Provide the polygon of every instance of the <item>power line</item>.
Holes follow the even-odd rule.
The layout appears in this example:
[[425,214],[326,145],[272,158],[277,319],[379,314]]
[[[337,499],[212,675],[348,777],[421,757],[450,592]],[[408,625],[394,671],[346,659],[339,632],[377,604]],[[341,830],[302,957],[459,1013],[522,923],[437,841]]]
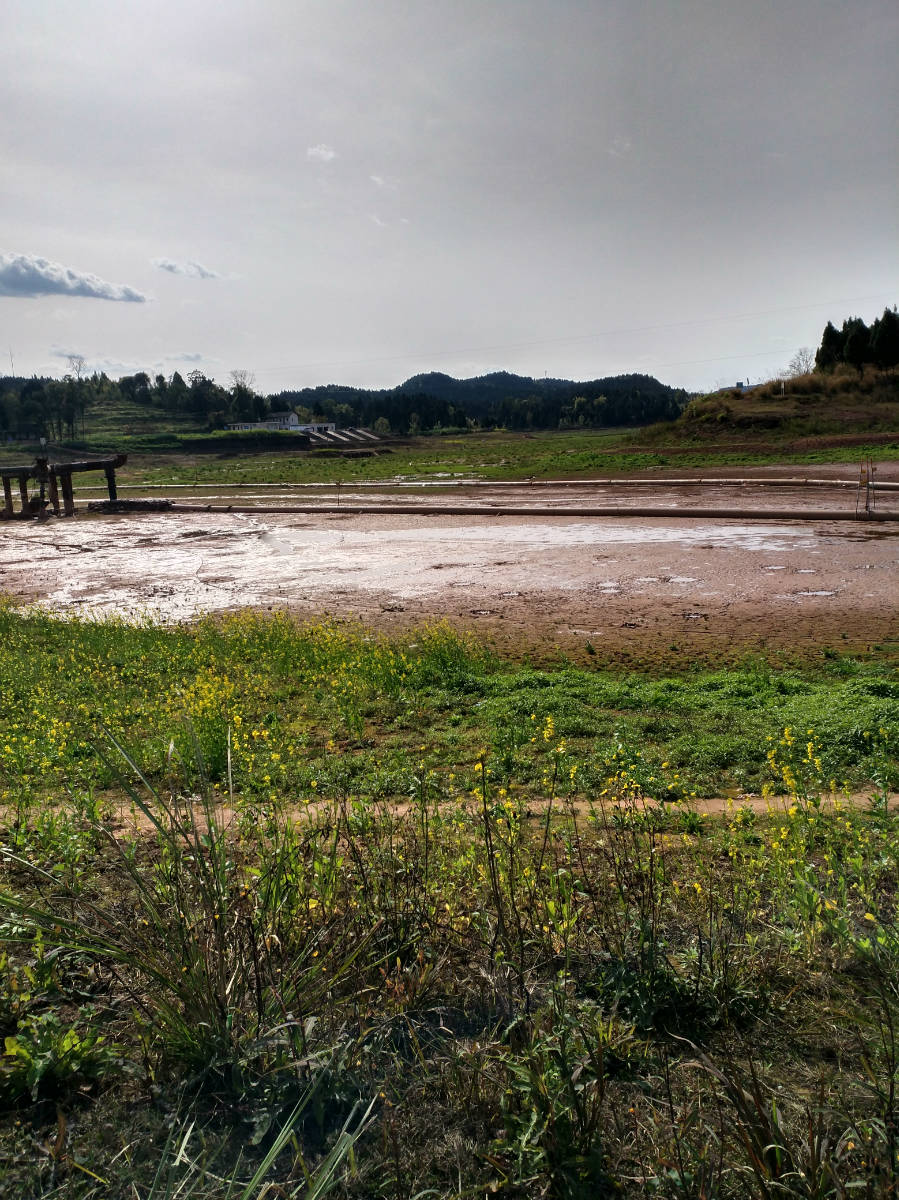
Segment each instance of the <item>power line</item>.
[[653,369],[657,369],[685,365],[699,365],[709,363],[741,360],[750,358],[773,357],[783,357],[785,350],[781,349],[761,352],[742,353],[733,355],[689,360],[683,360],[653,364]]
[[[293,365],[264,367],[256,370],[256,374],[301,371],[324,367],[352,367],[421,359],[450,358],[468,354],[478,354],[585,342],[602,338],[707,325],[719,322],[746,320],[785,313],[832,307],[881,298],[890,295],[886,292],[821,301],[811,304],[788,306],[738,314],[724,314],[682,321],[595,331],[591,333],[554,338],[450,349],[357,359],[333,359],[312,361]],[[682,363],[659,364],[664,366],[697,364],[705,362],[724,361],[724,359],[700,359]],[[761,354],[727,356],[735,358],[761,356]],[[781,351],[770,351],[772,355]]]

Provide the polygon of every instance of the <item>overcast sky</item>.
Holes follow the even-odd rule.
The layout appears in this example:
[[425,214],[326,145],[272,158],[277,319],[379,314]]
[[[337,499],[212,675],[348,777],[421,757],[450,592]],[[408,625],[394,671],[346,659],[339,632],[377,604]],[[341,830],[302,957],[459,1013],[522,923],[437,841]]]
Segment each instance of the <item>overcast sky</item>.
[[3,0],[0,23],[0,353],[12,352],[16,374],[63,374],[70,352],[111,374],[201,369],[226,384],[232,368],[252,371],[262,392],[332,382],[386,387],[427,369],[465,376],[498,370],[581,379],[640,370],[689,389],[771,376],[803,345],[816,345],[825,322],[857,314],[869,319],[899,300],[899,4],[892,0],[149,0]]

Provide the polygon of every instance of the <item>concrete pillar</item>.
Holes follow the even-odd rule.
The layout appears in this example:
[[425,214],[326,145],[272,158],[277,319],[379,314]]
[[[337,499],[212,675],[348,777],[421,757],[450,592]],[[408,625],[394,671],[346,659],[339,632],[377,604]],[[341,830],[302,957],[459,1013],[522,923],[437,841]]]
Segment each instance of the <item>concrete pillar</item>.
[[23,513],[27,513],[30,508],[30,502],[28,488],[28,474],[22,474],[18,479]]
[[107,466],[105,469],[109,500],[112,501],[117,501],[117,492],[115,474],[115,468],[112,466]]
[[12,497],[11,480],[4,475],[3,480],[4,508],[4,517],[13,517],[13,501]]

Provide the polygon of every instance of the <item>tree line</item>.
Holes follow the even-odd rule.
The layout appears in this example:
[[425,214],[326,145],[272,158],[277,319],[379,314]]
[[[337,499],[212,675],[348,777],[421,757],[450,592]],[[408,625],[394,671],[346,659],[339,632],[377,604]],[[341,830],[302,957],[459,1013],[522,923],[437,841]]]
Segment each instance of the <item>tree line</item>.
[[861,373],[868,364],[883,370],[894,370],[899,364],[899,316],[895,308],[885,308],[882,315],[874,320],[869,327],[860,317],[847,318],[839,330],[829,321],[824,329],[821,342],[815,354],[815,366],[818,370],[827,371],[845,363]]
[[[293,410],[302,422],[329,421],[341,427],[361,426],[399,435],[442,429],[503,427],[513,430],[602,427],[645,424],[678,418],[690,397],[686,391],[668,387],[649,375],[631,374],[582,382],[524,377],[502,371],[464,380],[435,372],[414,376],[393,389],[365,389],[332,384],[265,395],[258,391],[250,371],[232,371],[228,388],[198,370],[168,376],[139,372],[113,380],[103,373],[86,374],[83,359],[72,355],[65,378],[0,376],[0,440],[45,438],[59,442],[83,439],[90,415],[126,402],[156,413],[176,416],[208,430],[224,429],[232,422],[263,420],[273,412]],[[839,330],[829,321],[813,359],[810,351],[799,352],[793,374],[812,368],[827,372],[844,363],[862,373],[867,365],[891,372],[899,366],[899,313],[887,307],[869,326],[859,317],[846,318]]]
[[168,377],[140,372],[113,380],[103,373],[85,374],[76,365],[63,379],[8,377],[0,378],[0,439],[35,439],[42,437],[57,441],[74,441],[84,437],[88,417],[105,409],[113,410],[125,401],[155,413],[177,415],[208,429],[223,428],[231,421],[262,420],[270,410],[268,399],[256,392],[249,372],[232,371],[230,388],[222,387],[199,370],[190,372],[186,379],[177,371]]
[[690,396],[685,391],[668,387],[648,375],[628,375],[581,382],[553,379],[537,380],[504,372],[461,380],[438,372],[415,376],[392,390],[370,390],[332,385],[282,392],[275,398],[279,407],[295,409],[303,419],[317,414],[340,425],[360,425],[400,434],[436,429],[501,427],[516,430],[636,425],[677,418]]
[[0,439],[68,441],[82,440],[92,418],[105,409],[112,412],[126,404],[147,410],[148,416],[170,414],[208,430],[224,429],[232,422],[263,420],[274,411],[295,411],[302,422],[327,421],[342,427],[361,426],[400,435],[440,429],[504,427],[515,430],[636,425],[677,418],[689,398],[685,391],[668,387],[648,375],[628,375],[581,382],[553,379],[536,380],[503,372],[462,380],[438,373],[415,376],[396,388],[375,390],[333,385],[286,391],[267,397],[256,390],[251,372],[232,371],[228,388],[198,370],[169,376],[139,372],[113,380],[103,373],[86,374],[81,361],[74,358],[64,379],[0,377]]

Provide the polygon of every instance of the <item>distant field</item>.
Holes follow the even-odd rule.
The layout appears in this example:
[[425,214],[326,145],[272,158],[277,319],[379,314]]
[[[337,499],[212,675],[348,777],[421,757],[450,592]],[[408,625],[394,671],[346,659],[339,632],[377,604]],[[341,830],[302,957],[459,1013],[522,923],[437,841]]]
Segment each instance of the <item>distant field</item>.
[[[756,446],[744,435],[740,440],[670,444],[641,437],[641,430],[624,433],[603,431],[519,433],[500,431],[462,435],[432,436],[386,443],[388,452],[371,457],[345,458],[313,453],[260,451],[250,452],[193,453],[161,443],[157,450],[124,438],[106,445],[56,451],[54,457],[77,457],[79,453],[109,453],[118,448],[129,454],[129,462],[121,473],[122,483],[171,484],[207,484],[339,482],[447,475],[490,480],[594,477],[649,471],[668,472],[714,466],[812,465],[858,461],[868,455],[881,462],[899,461],[899,431],[885,443],[875,436],[861,444],[851,444],[857,439],[837,436],[815,438],[816,443],[759,441]],[[0,448],[0,465],[31,461],[38,447],[17,445]]]
[[[868,454],[880,461],[899,461],[899,377],[873,372],[859,378],[854,374],[810,375],[784,382],[773,381],[744,393],[730,389],[692,400],[679,421],[635,428],[437,433],[415,438],[388,438],[373,457],[341,457],[333,451],[304,453],[289,434],[267,433],[264,446],[208,429],[192,417],[120,400],[88,409],[78,441],[48,448],[56,458],[122,451],[130,456],[122,482],[239,484],[384,480],[399,476],[461,475],[490,480],[522,478],[573,478],[670,469],[786,463],[805,465],[855,461]],[[22,444],[0,447],[0,465],[30,460],[40,447]]]
[[791,463],[801,465],[853,462],[868,454],[880,461],[899,461],[899,431],[886,445],[873,439],[862,445],[845,445],[845,438],[833,437],[834,445],[792,447],[767,441],[754,448],[746,437],[732,443],[671,445],[641,443],[641,431],[543,432],[528,434],[497,431],[465,435],[433,436],[385,444],[391,452],[371,457],[350,458],[270,452],[209,455],[131,453],[122,482],[155,484],[182,483],[208,484],[335,482],[445,476],[499,480],[522,478],[574,478],[700,468]]

